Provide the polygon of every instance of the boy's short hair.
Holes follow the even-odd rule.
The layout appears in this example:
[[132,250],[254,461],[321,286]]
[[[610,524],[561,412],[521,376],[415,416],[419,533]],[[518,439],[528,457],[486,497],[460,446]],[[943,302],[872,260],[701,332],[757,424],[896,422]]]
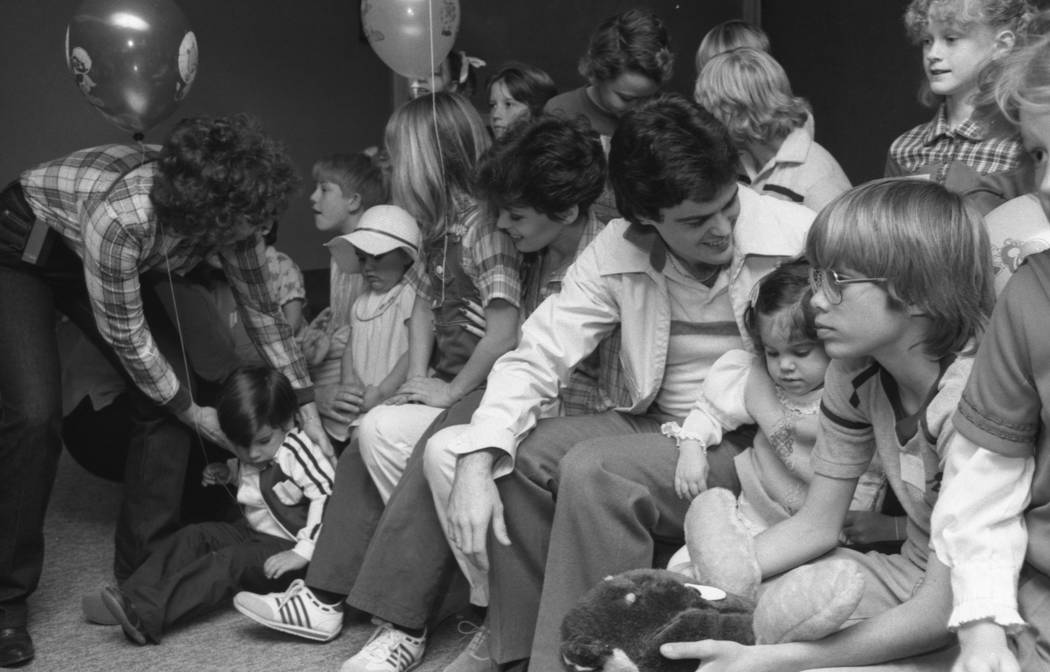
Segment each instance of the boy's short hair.
[[243,448],[249,448],[257,432],[264,426],[281,429],[294,421],[298,408],[298,402],[293,388],[287,377],[279,371],[265,366],[250,365],[237,368],[227,378],[220,389],[216,409],[220,427],[234,445]]
[[587,51],[580,61],[578,72],[590,81],[610,81],[629,71],[641,74],[662,86],[670,80],[673,69],[674,54],[671,50],[670,38],[663,23],[652,10],[634,8],[610,17],[601,22],[591,34]]
[[382,171],[374,159],[363,153],[336,153],[321,158],[313,166],[313,179],[318,182],[329,182],[339,187],[345,199],[356,193],[360,195],[362,210],[388,201],[388,187]]
[[294,166],[282,144],[264,132],[257,119],[244,113],[225,117],[199,116],[180,120],[164,142],[150,194],[157,219],[181,236],[215,247],[224,245],[242,235],[241,227],[247,224],[261,233],[284,208],[300,182]]
[[739,48],[713,56],[696,80],[694,98],[725,125],[733,139],[741,148],[750,142],[766,144],[785,138],[792,130],[804,126],[809,114],[809,106],[803,98],[794,96],[786,73],[779,63],[768,53],[750,48]]
[[609,180],[614,191],[618,210],[631,223],[640,224],[642,219],[661,221],[661,210],[677,206],[687,200],[710,201],[723,189],[737,180],[738,153],[724,125],[703,108],[677,94],[664,94],[644,103],[623,116],[612,138],[609,156]]
[[771,45],[768,35],[759,27],[743,20],[733,19],[716,25],[707,32],[702,39],[695,56],[695,68],[698,75],[704,67],[714,56],[733,49],[744,47],[754,48],[767,52],[771,52]]
[[486,92],[490,92],[493,85],[501,82],[506,88],[509,95],[515,100],[525,104],[529,109],[531,116],[535,118],[542,114],[545,103],[558,92],[554,82],[547,72],[539,68],[527,64],[516,62],[504,64],[486,83]]
[[993,276],[989,238],[982,217],[956,194],[933,182],[890,178],[866,183],[839,196],[818,214],[807,237],[806,256],[814,268],[847,271],[863,276],[887,278],[892,303],[917,307],[930,321],[924,344],[927,353],[937,359],[963,350],[969,341],[979,335],[994,303]]
[[479,193],[492,213],[510,207],[530,207],[552,218],[575,205],[585,213],[604,189],[606,161],[599,137],[583,122],[549,115],[514,127],[495,142],[481,160],[478,171]]

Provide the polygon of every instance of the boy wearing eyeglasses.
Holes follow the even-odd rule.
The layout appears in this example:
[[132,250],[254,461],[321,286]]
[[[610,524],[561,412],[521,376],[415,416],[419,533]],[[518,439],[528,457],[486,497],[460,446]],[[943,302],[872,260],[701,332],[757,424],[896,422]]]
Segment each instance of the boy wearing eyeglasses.
[[[915,181],[882,180],[857,187],[835,200],[819,214],[807,238],[806,253],[811,266],[812,303],[818,335],[832,361],[826,374],[817,442],[812,455],[813,478],[804,504],[796,514],[756,537],[757,558],[764,577],[769,578],[829,553],[856,561],[865,574],[865,594],[844,629],[822,640],[750,647],[712,640],[664,645],[662,652],[669,658],[699,658],[721,671],[795,670],[893,663],[877,669],[947,670],[958,651],[946,626],[952,604],[948,569],[929,551],[931,514],[940,489],[944,454],[955,432],[951,419],[969,374],[977,339],[994,302],[988,238],[980,217],[943,186]],[[875,458],[881,460],[888,482],[907,513],[907,537],[899,554],[861,553],[835,547],[858,478]]]

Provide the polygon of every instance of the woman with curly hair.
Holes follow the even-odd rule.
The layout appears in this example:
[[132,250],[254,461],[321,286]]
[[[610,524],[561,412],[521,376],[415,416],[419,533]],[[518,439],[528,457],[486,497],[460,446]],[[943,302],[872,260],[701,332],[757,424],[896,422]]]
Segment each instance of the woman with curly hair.
[[44,516],[60,453],[61,379],[55,332],[56,308],[76,323],[132,383],[134,425],[125,476],[125,495],[117,526],[114,570],[118,582],[131,574],[154,544],[177,529],[184,476],[195,434],[219,445],[227,445],[213,408],[200,405],[192,394],[175,324],[167,318],[152,287],[153,279],[182,276],[210,254],[217,253],[244,315],[248,332],[269,363],[287,375],[301,394],[304,429],[331,454],[314,405],[305,363],[267,285],[262,233],[284,207],[298,180],[285,150],[247,116],[187,119],[179,123],[163,146],[107,145],[84,149],[27,170],[0,193],[0,450],[0,592],[0,666],[31,660],[35,652],[26,626],[28,597],[38,585],[42,565]]
[[804,99],[793,95],[790,83],[782,66],[766,52],[751,47],[741,47],[715,55],[706,63],[697,78],[694,93],[695,100],[725,124],[740,154],[740,160],[753,189],[759,192],[799,203],[817,211],[851,186],[847,176],[832,155],[815,141],[806,126],[810,115],[809,105]]

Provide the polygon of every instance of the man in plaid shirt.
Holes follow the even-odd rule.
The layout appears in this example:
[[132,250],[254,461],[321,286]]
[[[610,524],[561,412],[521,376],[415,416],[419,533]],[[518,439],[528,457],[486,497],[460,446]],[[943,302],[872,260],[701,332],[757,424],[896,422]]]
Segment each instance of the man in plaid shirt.
[[332,450],[321,428],[304,359],[268,288],[261,232],[284,207],[298,180],[284,150],[246,116],[183,119],[162,147],[109,145],[79,151],[29,170],[0,193],[0,449],[0,627],[0,667],[29,661],[35,653],[26,625],[26,600],[38,584],[42,564],[44,515],[60,452],[60,374],[55,332],[55,309],[68,315],[128,377],[135,400],[123,505],[117,529],[115,571],[118,581],[128,576],[146,556],[148,545],[177,529],[182,485],[195,431],[217,445],[227,445],[214,409],[199,405],[190,393],[189,373],[176,329],[159,308],[157,298],[139,279],[144,275],[181,276],[217,251],[245,319],[248,333],[271,365],[285,373],[298,390],[305,430],[330,455]]

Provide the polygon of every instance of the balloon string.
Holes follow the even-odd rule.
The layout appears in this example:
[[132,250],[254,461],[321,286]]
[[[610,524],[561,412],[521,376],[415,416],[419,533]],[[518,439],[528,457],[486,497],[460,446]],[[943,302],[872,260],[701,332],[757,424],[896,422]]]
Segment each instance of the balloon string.
[[[161,250],[165,263],[165,270],[172,308],[172,315],[174,319],[184,371],[186,390],[190,397],[192,405],[196,403],[191,382],[192,381],[188,354],[183,334],[180,313],[174,288],[170,259],[167,248],[164,244],[164,229],[160,219],[154,212],[158,234],[161,241]],[[192,426],[197,440],[198,447],[207,465],[209,458],[199,424],[195,419]],[[146,153],[142,133],[135,133],[134,138],[139,144],[141,155],[141,161],[144,162]],[[229,486],[223,483],[223,491],[236,503],[236,495],[230,491]]]
[[[436,107],[436,92],[431,91],[431,99],[432,117],[438,157],[438,165],[442,188],[445,193],[447,201],[446,205],[454,208],[446,180],[445,168],[441,136]],[[435,26],[433,19],[433,0],[427,0],[429,29],[428,36],[430,63],[430,77],[431,89],[434,89],[434,76],[438,68],[435,62],[434,35]],[[448,213],[441,213],[442,217],[446,219],[442,224],[443,242],[443,250],[441,266],[446,272],[448,237]],[[445,302],[445,283],[441,282],[441,304]],[[439,225],[435,221],[435,226]]]

